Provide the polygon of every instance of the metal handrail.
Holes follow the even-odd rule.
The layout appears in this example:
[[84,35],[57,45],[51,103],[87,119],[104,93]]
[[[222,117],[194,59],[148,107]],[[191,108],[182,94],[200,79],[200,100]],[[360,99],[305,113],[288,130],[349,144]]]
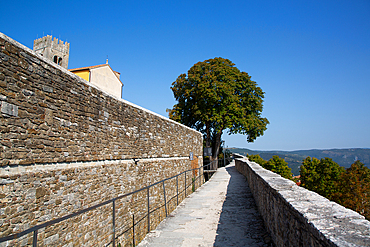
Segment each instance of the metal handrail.
[[[178,195],[185,191],[185,197],[187,196],[186,191],[191,185],[195,184],[196,179],[200,178],[203,174],[195,177],[191,184],[186,185],[186,173],[192,171],[199,170],[199,175],[201,169],[211,165],[214,161],[210,162],[210,163],[197,168],[186,170],[180,173],[169,178],[167,178],[142,188],[125,194],[84,209],[62,217],[42,223],[42,224],[34,226],[28,229],[21,232],[4,237],[0,238],[0,243],[11,240],[17,239],[29,233],[33,232],[33,247],[37,247],[37,240],[38,230],[74,217],[87,212],[108,204],[112,203],[113,208],[112,217],[112,224],[113,236],[112,241],[107,244],[106,247],[112,243],[114,247],[115,247],[115,239],[122,235],[131,229],[133,229],[133,243],[135,247],[135,238],[134,229],[136,225],[140,222],[146,217],[148,217],[148,233],[150,230],[150,213],[155,211],[164,206],[165,206],[166,217],[168,216],[165,190],[165,186],[164,182],[168,180],[172,179],[176,177],[177,183],[177,191],[176,195],[177,199],[177,206],[178,204]],[[147,200],[148,198],[147,206],[148,210],[146,215],[145,215],[139,220],[135,224],[135,219],[133,214],[133,225],[124,231],[119,235],[115,237],[115,201],[121,199],[139,192],[147,189]],[[162,204],[157,208],[150,211],[149,198],[149,189],[154,186],[161,183],[163,184],[164,196],[164,204]],[[185,174],[185,188],[179,194],[178,187],[178,177],[183,174]],[[175,196],[168,200],[169,203]]]

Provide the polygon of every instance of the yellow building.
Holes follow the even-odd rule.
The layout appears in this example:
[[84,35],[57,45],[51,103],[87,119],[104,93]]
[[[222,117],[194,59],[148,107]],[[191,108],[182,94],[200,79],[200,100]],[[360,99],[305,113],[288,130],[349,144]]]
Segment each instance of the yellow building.
[[95,85],[104,91],[119,98],[121,98],[123,84],[120,79],[120,73],[112,70],[112,69],[107,62],[106,64],[72,69],[68,70],[85,80]]

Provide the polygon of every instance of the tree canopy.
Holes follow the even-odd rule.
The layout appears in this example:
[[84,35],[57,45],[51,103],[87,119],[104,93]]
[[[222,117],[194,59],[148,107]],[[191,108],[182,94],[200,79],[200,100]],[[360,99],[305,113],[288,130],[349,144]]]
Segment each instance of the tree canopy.
[[333,199],[334,194],[338,192],[338,188],[337,184],[341,176],[341,174],[345,172],[345,169],[337,164],[332,159],[328,158],[324,158],[319,161],[315,158],[307,157],[303,162],[301,169],[301,178],[302,186],[310,190],[312,190],[327,198],[331,200]]
[[365,216],[370,221],[370,169],[365,166],[359,160],[352,164],[350,168],[345,169],[330,159],[326,158],[320,160],[313,158],[307,157],[303,162],[300,173],[301,177],[302,186],[308,189],[316,192],[323,196],[357,212]]
[[247,155],[247,156],[249,160],[257,163],[262,166],[262,167],[278,174],[285,178],[292,180],[292,175],[291,169],[288,165],[288,164],[284,159],[279,157],[280,156],[275,155],[269,160],[267,161],[263,159],[257,154],[255,155]]
[[342,173],[337,185],[339,190],[334,194],[333,199],[335,201],[350,209],[354,210],[363,215],[370,221],[370,169],[365,166],[359,161],[354,162],[350,168],[346,169],[346,172]]
[[267,161],[265,160],[261,157],[260,156],[259,154],[251,155],[247,154],[247,158],[251,161],[252,161],[260,165],[266,169],[269,169],[267,168],[266,167]]
[[227,129],[228,134],[240,134],[247,135],[247,141],[252,142],[258,137],[262,135],[267,128],[269,121],[261,116],[263,105],[264,92],[257,85],[246,72],[241,72],[230,60],[222,58],[215,58],[194,64],[189,70],[187,74],[181,74],[172,84],[171,88],[178,103],[174,105],[172,109],[168,110],[170,118],[202,132],[205,136],[206,147],[212,147],[213,151],[213,157],[216,158],[218,154],[220,145],[222,132]]
[[274,155],[267,163],[266,167],[271,167],[271,171],[272,171],[282,176],[283,177],[291,180],[292,179],[292,175],[291,168],[289,168],[288,163],[282,158],[276,155]]
[[320,160],[316,158],[306,157],[308,158],[304,159],[300,168],[300,172],[301,186],[313,191],[317,191],[319,185],[318,185],[316,181],[318,180],[320,175],[316,170],[316,169],[320,162]]

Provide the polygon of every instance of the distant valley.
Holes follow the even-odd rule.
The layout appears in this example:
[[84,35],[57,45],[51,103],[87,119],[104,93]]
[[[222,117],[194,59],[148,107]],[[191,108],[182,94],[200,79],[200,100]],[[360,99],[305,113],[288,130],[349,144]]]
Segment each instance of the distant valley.
[[299,175],[300,167],[304,159],[309,156],[314,157],[318,159],[325,158],[325,157],[330,158],[341,166],[347,168],[351,166],[356,160],[359,160],[369,168],[370,168],[370,149],[355,148],[349,149],[334,149],[320,150],[316,149],[308,150],[286,151],[260,151],[241,148],[228,148],[233,153],[238,153],[242,155],[253,154],[259,154],[263,159],[267,160],[271,159],[273,155],[277,155],[285,160],[288,164],[292,171],[294,175]]

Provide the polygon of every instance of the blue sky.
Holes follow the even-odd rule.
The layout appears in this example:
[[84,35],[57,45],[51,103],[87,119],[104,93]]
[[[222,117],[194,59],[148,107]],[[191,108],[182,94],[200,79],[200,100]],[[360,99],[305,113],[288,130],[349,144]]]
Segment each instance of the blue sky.
[[244,147],[256,150],[284,150],[346,148],[370,148],[370,7],[370,0],[339,1],[168,1],[137,1],[3,1],[0,11],[0,32],[31,48],[34,39],[50,34],[71,44],[69,68],[73,68],[103,64],[108,56],[111,67],[121,73],[121,79],[124,85],[122,98],[167,117],[166,108],[170,108],[176,103],[170,88],[171,84],[182,73],[186,73],[191,66],[197,62],[216,57],[222,57],[232,60],[241,71],[248,72],[265,93],[263,116],[269,118],[268,130],[253,143],[247,143],[245,135],[223,135],[228,147]]

